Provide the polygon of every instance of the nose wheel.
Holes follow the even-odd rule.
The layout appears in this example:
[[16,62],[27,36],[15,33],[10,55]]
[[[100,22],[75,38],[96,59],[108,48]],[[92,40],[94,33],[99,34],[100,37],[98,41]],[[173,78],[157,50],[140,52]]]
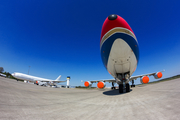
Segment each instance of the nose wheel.
[[129,73],[125,73],[127,74],[118,74],[118,79],[120,80],[119,87],[119,93],[123,93],[125,89],[127,91],[125,92],[130,92],[130,86],[128,82],[127,81],[129,78]]
[[125,87],[124,89],[124,86],[123,84],[119,84],[119,93],[123,93],[123,92],[125,88],[126,90],[126,92],[130,92],[130,86],[128,82],[127,84],[126,82]]
[[123,93],[123,84],[119,84],[119,93]]
[[126,92],[130,92],[130,87],[128,82],[126,85]]

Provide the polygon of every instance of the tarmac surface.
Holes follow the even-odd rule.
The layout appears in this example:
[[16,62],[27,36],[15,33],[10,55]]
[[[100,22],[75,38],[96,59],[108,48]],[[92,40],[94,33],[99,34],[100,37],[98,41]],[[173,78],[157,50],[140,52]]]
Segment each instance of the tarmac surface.
[[68,89],[64,88],[54,88],[44,87],[26,83],[16,81],[11,79],[0,77],[0,119],[3,120],[67,120],[115,120],[113,119],[130,120],[134,119],[137,120],[180,120],[180,79],[173,80],[154,84],[135,86],[129,93],[119,94],[118,90],[102,89],[104,90],[94,89],[78,89],[72,88]]

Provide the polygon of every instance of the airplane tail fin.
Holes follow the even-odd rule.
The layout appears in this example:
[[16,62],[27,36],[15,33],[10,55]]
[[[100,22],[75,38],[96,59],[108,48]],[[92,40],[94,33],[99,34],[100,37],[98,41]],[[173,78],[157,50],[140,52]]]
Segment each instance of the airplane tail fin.
[[59,81],[61,77],[61,74],[60,76],[54,81]]

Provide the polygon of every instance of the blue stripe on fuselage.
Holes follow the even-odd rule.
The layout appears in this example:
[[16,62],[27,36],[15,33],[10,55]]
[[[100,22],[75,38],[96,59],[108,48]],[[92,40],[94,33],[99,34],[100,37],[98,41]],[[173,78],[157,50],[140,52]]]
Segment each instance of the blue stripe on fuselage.
[[137,41],[131,36],[127,34],[123,33],[116,33],[114,34],[105,40],[106,41],[102,44],[101,49],[101,57],[104,65],[107,69],[107,64],[109,56],[111,49],[112,46],[115,40],[119,38],[122,39],[130,46],[134,53],[136,57],[138,63],[139,57],[139,50]]

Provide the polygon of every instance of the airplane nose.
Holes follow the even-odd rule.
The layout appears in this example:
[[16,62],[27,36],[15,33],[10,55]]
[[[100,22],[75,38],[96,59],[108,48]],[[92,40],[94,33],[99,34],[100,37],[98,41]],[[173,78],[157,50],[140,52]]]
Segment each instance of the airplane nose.
[[108,19],[110,20],[114,20],[118,17],[117,16],[116,14],[112,14],[108,16]]

